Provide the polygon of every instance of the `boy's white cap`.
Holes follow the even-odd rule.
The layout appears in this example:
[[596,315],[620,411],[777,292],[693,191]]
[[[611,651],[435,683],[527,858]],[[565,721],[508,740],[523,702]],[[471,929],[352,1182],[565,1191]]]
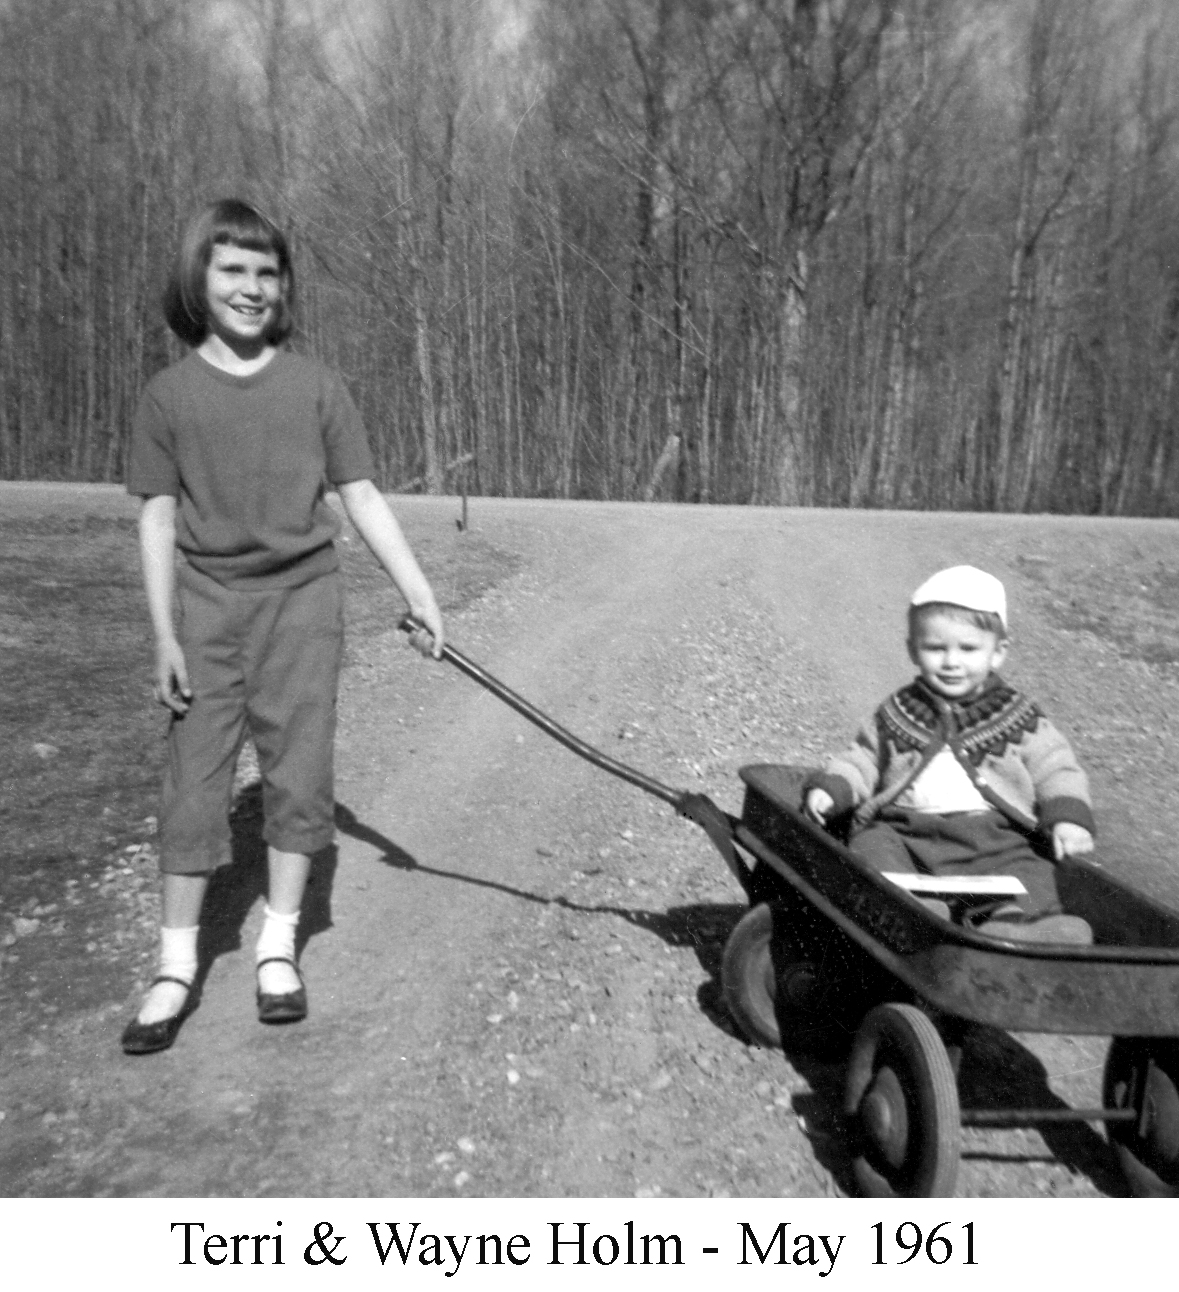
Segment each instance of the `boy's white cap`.
[[969,565],[962,565],[941,570],[925,581],[912,595],[911,605],[915,607],[932,603],[941,603],[998,615],[1005,631],[1007,627],[1007,610],[1005,590],[1002,583],[996,577]]

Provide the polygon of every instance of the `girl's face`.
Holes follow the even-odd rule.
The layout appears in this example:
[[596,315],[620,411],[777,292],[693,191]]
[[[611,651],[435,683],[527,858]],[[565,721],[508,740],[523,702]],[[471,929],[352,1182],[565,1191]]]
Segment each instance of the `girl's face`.
[[210,329],[234,350],[255,350],[263,347],[282,295],[283,283],[276,253],[220,243],[213,246],[206,277]]

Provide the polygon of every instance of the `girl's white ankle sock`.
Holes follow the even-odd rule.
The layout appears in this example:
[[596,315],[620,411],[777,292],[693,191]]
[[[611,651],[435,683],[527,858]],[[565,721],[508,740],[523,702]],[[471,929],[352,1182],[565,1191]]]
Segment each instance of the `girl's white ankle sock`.
[[256,963],[274,957],[286,958],[294,962],[296,931],[300,913],[282,914],[273,911],[267,902],[264,908],[264,920],[256,948]]
[[161,944],[159,974],[191,983],[195,978],[197,970],[197,942],[199,926],[184,928],[172,928],[164,926],[161,930]]
[[[199,927],[175,928],[163,926],[161,930],[160,958],[157,976],[176,980],[191,985],[197,974],[197,942]],[[175,1016],[184,1006],[188,992],[176,982],[156,982],[149,990],[142,1003],[137,1019],[139,1023],[147,1025]]]

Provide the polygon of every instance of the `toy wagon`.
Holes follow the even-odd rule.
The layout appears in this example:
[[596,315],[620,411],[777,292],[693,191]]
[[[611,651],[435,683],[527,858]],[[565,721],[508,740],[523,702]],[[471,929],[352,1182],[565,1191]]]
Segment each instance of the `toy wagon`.
[[[866,864],[800,812],[803,769],[770,765],[742,768],[745,793],[741,819],[732,818],[704,795],[676,791],[598,751],[561,727],[448,644],[442,656],[577,755],[666,802],[705,830],[742,886],[751,904],[726,942],[721,978],[728,1009],[751,1041],[799,1050],[850,1040],[842,1109],[853,1141],[854,1174],[861,1191],[873,1196],[948,1196],[955,1190],[962,1125],[1039,1125],[1060,1121],[1103,1122],[1133,1194],[1179,1195],[1179,914],[1137,892],[1093,864],[1074,858],[1059,864],[1057,884],[1065,911],[1085,918],[1095,933],[1092,947],[1008,942],[932,913],[916,896]],[[962,1109],[956,1078],[965,1036],[974,1024],[1021,1032],[1111,1035],[1100,1108]],[[983,877],[966,885],[928,886],[960,916],[995,890]],[[420,626],[408,616],[401,625],[406,631]]]
[[[1078,858],[1061,863],[1057,877],[1063,907],[1093,926],[1095,946],[1070,946],[1008,942],[934,915],[913,895],[871,868],[799,811],[804,771],[790,767],[756,766],[741,770],[746,796],[728,860],[752,903],[724,948],[722,978],[728,1008],[752,1040],[802,1049],[850,1034],[843,1111],[854,1139],[854,1174],[867,1195],[947,1196],[953,1192],[962,1125],[1035,1125],[1055,1121],[1104,1121],[1132,1193],[1150,1195],[1179,1193],[1179,915]],[[1102,1109],[962,1109],[959,1104],[957,1073],[965,1031],[974,1023],[1019,1032],[1113,1035],[1104,1073]],[[959,909],[988,894],[985,879],[962,891],[926,885]]]

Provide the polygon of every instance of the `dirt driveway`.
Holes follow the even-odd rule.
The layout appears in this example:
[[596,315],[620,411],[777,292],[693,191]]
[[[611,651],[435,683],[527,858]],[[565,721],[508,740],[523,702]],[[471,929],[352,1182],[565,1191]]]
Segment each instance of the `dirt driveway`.
[[[296,1028],[261,1028],[254,1019],[251,953],[261,907],[256,879],[230,886],[210,914],[204,999],[169,1053],[131,1061],[116,1045],[130,996],[52,1020],[14,1040],[1,1059],[0,1179],[6,1196],[833,1196],[851,1188],[837,1120],[839,1069],[750,1047],[736,1035],[719,999],[716,976],[723,940],[742,911],[743,894],[701,832],[643,794],[582,763],[452,669],[419,661],[390,629],[353,638],[341,699],[338,850],[318,863],[304,923],[311,1017]],[[937,566],[971,560],[1007,581],[1015,639],[1007,675],[1033,693],[1072,737],[1092,773],[1107,860],[1159,895],[1179,904],[1173,835],[1179,820],[1176,635],[1179,624],[1179,526],[1172,523],[472,500],[470,534],[457,532],[455,500],[400,499],[397,505],[412,541],[428,535],[462,563],[462,545],[476,539],[503,553],[506,576],[449,620],[453,642],[586,740],[674,785],[702,789],[729,811],[740,810],[738,767],[751,762],[813,762],[910,671],[902,647],[903,607],[910,589]],[[966,1133],[959,1191],[968,1196],[1102,1195],[1122,1190],[1098,1132],[1084,1126],[1047,1132]],[[1073,1103],[1099,1103],[1103,1038],[1008,1038],[984,1036],[968,1060],[981,1087],[1053,1091]]]

